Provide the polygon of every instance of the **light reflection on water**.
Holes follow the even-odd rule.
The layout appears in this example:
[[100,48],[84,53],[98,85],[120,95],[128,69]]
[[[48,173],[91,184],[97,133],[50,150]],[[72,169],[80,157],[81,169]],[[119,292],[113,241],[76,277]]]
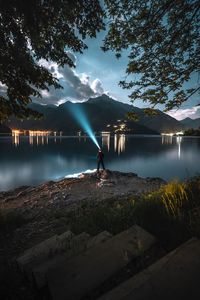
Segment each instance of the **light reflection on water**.
[[[59,134],[50,135],[41,133],[24,136],[16,132],[12,137],[0,137],[0,190],[5,190],[22,185],[35,185],[48,180],[53,180],[61,178],[67,175],[82,172],[85,170],[96,168],[96,160],[97,148],[91,140],[87,136],[71,137],[63,137]],[[106,168],[113,170],[117,170],[127,172],[134,172],[143,177],[160,177],[167,180],[177,177],[182,179],[200,172],[199,154],[200,146],[200,138],[188,138],[179,136],[175,137],[169,136],[127,136],[123,134],[117,134],[113,136],[105,132],[98,139],[105,155],[105,160]]]
[[[49,138],[51,136],[51,132],[49,131],[29,131],[29,136],[28,134],[29,140],[29,144],[32,145],[36,144],[37,146],[39,145],[43,145],[48,144]],[[115,134],[114,137],[114,151],[118,153],[118,155],[126,150],[125,149],[126,138],[125,134]],[[110,150],[110,141],[111,137],[110,133],[104,132],[103,131],[101,135],[101,139],[102,147],[108,148],[107,149],[109,153]],[[20,137],[24,136],[24,133],[19,131],[20,130],[13,130],[12,133],[12,141],[15,146],[19,146],[20,141]],[[57,132],[53,132],[54,139],[53,139],[56,144],[58,139],[60,141],[62,135],[61,134],[57,135]],[[82,137],[84,138],[84,142],[86,142],[88,137],[85,135],[81,137],[79,133],[78,135],[78,139],[80,143]]]

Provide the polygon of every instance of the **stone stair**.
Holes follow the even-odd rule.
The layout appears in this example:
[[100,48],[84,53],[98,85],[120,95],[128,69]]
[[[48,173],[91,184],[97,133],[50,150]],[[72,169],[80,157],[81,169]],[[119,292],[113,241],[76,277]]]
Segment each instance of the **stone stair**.
[[47,284],[46,277],[47,272],[52,268],[55,268],[59,264],[65,263],[70,257],[75,256],[100,243],[104,242],[112,236],[109,232],[105,231],[102,232],[93,237],[92,237],[87,233],[84,232],[78,235],[74,235],[71,231],[67,231],[60,235],[56,235],[44,241],[29,249],[21,256],[17,259],[17,263],[20,269],[28,279],[30,283],[34,285],[37,289],[41,289]]
[[73,299],[73,300],[80,299],[99,286],[106,280],[125,266],[133,259],[141,255],[155,243],[155,238],[150,234],[137,225],[136,225],[112,237],[103,243],[98,244],[78,255],[59,264],[47,272],[47,280],[50,293],[53,300],[62,300],[66,299],[66,294],[68,300]]
[[173,251],[169,253],[146,269],[131,278],[104,295],[97,299],[100,300],[152,300],[169,300],[167,299],[176,300],[186,300],[191,299],[193,300],[200,299],[200,240],[196,238],[193,238],[181,245]]
[[55,269],[58,265],[62,265],[66,263],[66,261],[70,258],[79,254],[94,246],[104,242],[113,236],[109,233],[110,232],[105,231],[100,233],[93,237],[92,237],[86,233],[82,233],[78,235],[73,237],[71,240],[70,247],[63,252],[59,255],[57,255],[52,258],[47,260],[40,264],[35,266],[32,270],[33,279],[36,286],[39,289],[43,288],[47,283],[47,273],[49,273],[51,269]]
[[24,254],[17,259],[17,263],[21,271],[27,276],[29,280],[32,280],[32,269],[38,264],[48,259],[50,259],[58,253],[60,253],[66,249],[70,249],[71,240],[73,239],[74,235],[71,231],[67,231],[60,235],[55,235],[48,239],[27,250]]
[[21,270],[33,285],[39,290],[44,290],[48,288],[48,292],[53,300],[57,300],[66,299],[66,294],[68,299],[80,299],[92,290],[96,288],[100,285],[107,279],[129,263],[132,259],[140,256],[154,244],[156,240],[155,237],[150,234],[136,225],[127,230],[118,234],[113,236],[107,231],[102,232],[93,237],[84,232],[78,235],[74,235],[70,230],[60,235],[56,235],[48,239],[28,250],[20,257],[17,260],[18,265]]
[[[151,250],[158,249],[155,237],[135,224],[131,228],[113,236],[108,231],[103,231],[95,236],[91,236],[84,232],[78,235],[74,235],[71,231],[67,231],[60,235],[55,235],[30,249],[17,259],[18,266],[36,289],[42,293],[42,299],[61,300],[80,300],[88,299],[93,300],[98,298],[98,300],[156,300],[160,299],[164,300],[171,299],[181,300],[190,299],[200,299],[200,240],[196,238],[191,239],[155,262],[156,256],[148,263],[149,267],[142,266],[143,271],[132,272],[126,279],[120,277],[120,281],[116,281],[118,274],[122,275],[122,270],[127,268],[132,262],[136,262],[145,257],[151,255]],[[115,278],[115,284],[112,285],[112,278]]]

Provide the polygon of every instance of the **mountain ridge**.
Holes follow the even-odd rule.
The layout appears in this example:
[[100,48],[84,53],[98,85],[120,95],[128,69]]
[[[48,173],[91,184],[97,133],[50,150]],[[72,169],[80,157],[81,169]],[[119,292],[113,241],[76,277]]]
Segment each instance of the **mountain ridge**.
[[180,121],[185,127],[187,129],[192,129],[190,128],[197,129],[200,127],[200,118],[194,119],[192,119],[188,117]]
[[[32,103],[28,106],[33,109],[42,113],[44,116],[43,120],[25,120],[21,122],[14,118],[13,117],[8,125],[14,127],[21,129],[36,129],[49,130],[62,131],[69,133],[75,132],[81,130],[80,125],[70,112],[69,107],[73,109],[73,106],[79,106],[85,113],[94,131],[110,130],[113,129],[120,124],[119,119],[121,123],[126,122],[126,128],[128,127],[131,133],[152,134],[158,134],[162,132],[172,132],[182,130],[184,126],[182,123],[160,111],[158,111],[158,115],[154,116],[147,116],[143,109],[113,99],[107,95],[103,95],[95,98],[91,98],[84,102],[75,103],[68,101],[58,106],[48,105],[44,106],[36,103]],[[131,111],[139,115],[139,121],[132,121],[128,120],[126,114]]]

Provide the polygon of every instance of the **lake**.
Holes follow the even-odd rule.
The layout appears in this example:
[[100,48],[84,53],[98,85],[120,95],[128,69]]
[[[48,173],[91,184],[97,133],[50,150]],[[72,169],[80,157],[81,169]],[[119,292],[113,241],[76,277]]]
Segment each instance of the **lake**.
[[[94,170],[96,167],[96,160],[97,148],[89,137],[67,137],[39,136],[15,136],[11,137],[0,137],[0,190],[8,190],[23,185],[36,185],[49,180],[56,180],[75,173],[83,172],[87,170]],[[200,154],[200,138],[194,137],[150,136],[131,136],[119,135],[111,136],[106,134],[102,137],[97,137],[98,141],[105,155],[105,164],[108,169],[126,172],[133,172],[142,177],[160,177],[166,180],[177,178],[184,179],[200,173],[199,152]]]

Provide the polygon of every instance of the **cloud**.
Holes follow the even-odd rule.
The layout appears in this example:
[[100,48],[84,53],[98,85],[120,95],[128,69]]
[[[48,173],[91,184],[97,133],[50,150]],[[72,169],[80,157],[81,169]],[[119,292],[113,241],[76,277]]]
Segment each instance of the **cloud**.
[[0,96],[6,97],[7,89],[6,85],[4,84],[0,81]]
[[[57,104],[63,103],[68,100],[77,101],[83,101],[89,99],[90,97],[94,97],[102,95],[104,93],[104,89],[102,85],[102,82],[98,79],[91,81],[89,75],[85,73],[78,74],[75,69],[71,68],[67,65],[63,67],[59,67],[56,63],[50,62],[44,60],[40,60],[39,64],[43,66],[49,70],[56,78],[58,78],[59,82],[63,88],[61,89],[54,89],[54,87],[49,87],[49,91],[45,90],[41,91],[42,99],[38,99],[34,98],[33,101],[38,102],[44,104],[54,104],[59,105]],[[77,64],[77,59],[75,55],[69,52],[68,54],[75,65]]]
[[89,76],[87,81],[83,82],[77,73],[66,65],[65,64],[64,68],[59,68],[59,72],[63,75],[63,82],[60,84],[64,85],[68,85],[73,89],[76,96],[77,100],[83,100],[88,98],[92,96],[95,96],[95,92],[90,85],[89,80]]
[[188,117],[192,119],[200,118],[200,108],[199,106],[195,106],[187,109],[181,109],[175,110],[175,109],[168,112],[167,114],[177,119],[177,120],[181,120],[186,118]]
[[94,92],[95,90],[95,93],[100,94],[100,95],[104,93],[104,90],[102,86],[102,82],[98,79],[96,79],[92,82],[91,86]]

